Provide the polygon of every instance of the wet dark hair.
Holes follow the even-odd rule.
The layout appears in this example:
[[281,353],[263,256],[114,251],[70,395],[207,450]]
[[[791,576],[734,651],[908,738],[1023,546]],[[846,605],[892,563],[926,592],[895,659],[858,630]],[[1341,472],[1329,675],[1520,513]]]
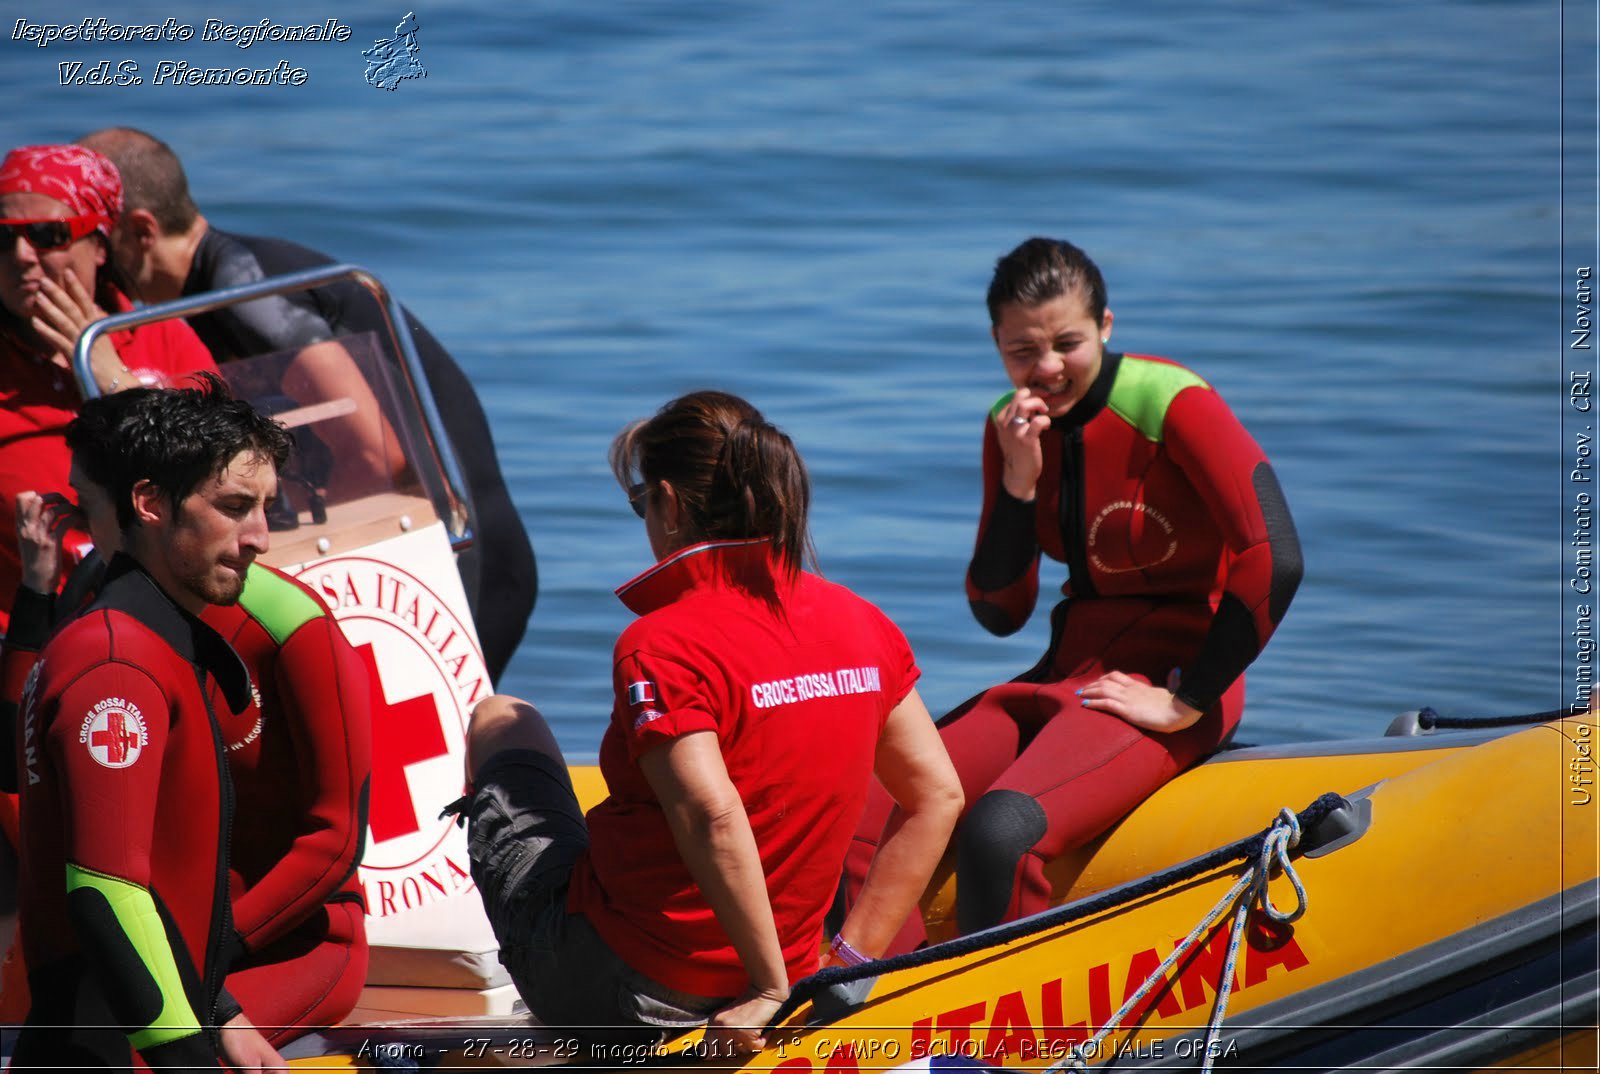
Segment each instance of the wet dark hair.
[[800,571],[803,561],[815,562],[808,535],[810,488],[806,469],[790,437],[771,424],[748,401],[723,391],[705,390],[684,395],[665,404],[653,417],[632,423],[617,436],[610,447],[610,464],[624,490],[640,480],[652,486],[646,494],[655,495],[655,484],[665,480],[675,488],[693,540],[768,538],[776,558],[792,576]]
[[1002,309],[1011,304],[1033,307],[1074,291],[1081,291],[1088,311],[1097,325],[1103,325],[1107,302],[1105,285],[1100,270],[1084,251],[1069,242],[1033,236],[998,260],[987,294],[987,303],[992,325],[998,325]]
[[135,388],[86,401],[64,434],[75,464],[87,478],[104,488],[116,508],[119,526],[126,533],[136,525],[131,491],[140,481],[149,480],[176,509],[206,479],[221,475],[241,451],[272,462],[280,472],[288,461],[293,439],[285,428],[232,395],[224,381],[214,373],[191,374],[198,387]]

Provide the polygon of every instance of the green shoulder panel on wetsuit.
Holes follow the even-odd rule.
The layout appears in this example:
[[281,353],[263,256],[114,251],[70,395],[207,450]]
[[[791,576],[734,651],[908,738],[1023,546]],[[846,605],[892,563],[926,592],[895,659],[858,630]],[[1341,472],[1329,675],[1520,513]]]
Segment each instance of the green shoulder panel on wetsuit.
[[1138,430],[1148,441],[1160,443],[1166,413],[1175,397],[1189,387],[1211,388],[1201,377],[1181,367],[1124,354],[1107,402],[1109,408]]
[[999,414],[1002,409],[1011,402],[1016,393],[1014,389],[1005,393],[993,404],[989,412],[989,416],[992,421],[998,422]]
[[324,609],[320,603],[301,589],[268,570],[252,564],[247,572],[245,585],[239,602],[246,612],[258,621],[278,645],[283,645],[294,632],[307,622],[321,615]]
[[82,868],[69,862],[66,866],[66,890],[69,902],[103,901],[102,906],[108,908],[139,965],[149,976],[147,981],[133,983],[134,991],[143,996],[153,987],[160,1003],[144,1026],[127,1035],[132,1047],[141,1050],[191,1036],[202,1030],[186,994],[166,930],[149,890],[128,881]]

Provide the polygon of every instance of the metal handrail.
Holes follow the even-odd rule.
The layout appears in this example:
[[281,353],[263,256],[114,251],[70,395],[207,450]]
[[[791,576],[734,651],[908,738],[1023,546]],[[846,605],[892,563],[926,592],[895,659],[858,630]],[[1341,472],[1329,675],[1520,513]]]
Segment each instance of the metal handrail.
[[387,288],[372,272],[352,264],[336,264],[267,278],[261,281],[203,293],[108,316],[89,325],[78,338],[71,363],[83,399],[93,398],[103,394],[93,374],[90,357],[93,344],[101,336],[111,332],[132,329],[165,320],[201,314],[246,301],[300,291],[347,280],[360,284],[377,300],[401,359],[400,367],[411,396],[421,412],[433,455],[443,472],[450,501],[441,512],[454,549],[470,546],[473,539],[466,482],[436,406],[402,308]]

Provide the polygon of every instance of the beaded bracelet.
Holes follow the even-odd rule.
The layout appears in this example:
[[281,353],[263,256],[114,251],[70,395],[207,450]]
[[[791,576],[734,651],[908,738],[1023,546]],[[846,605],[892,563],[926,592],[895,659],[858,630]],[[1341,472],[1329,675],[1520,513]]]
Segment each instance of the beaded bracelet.
[[873,960],[852,946],[842,935],[834,935],[830,945],[830,953],[846,966],[857,966]]

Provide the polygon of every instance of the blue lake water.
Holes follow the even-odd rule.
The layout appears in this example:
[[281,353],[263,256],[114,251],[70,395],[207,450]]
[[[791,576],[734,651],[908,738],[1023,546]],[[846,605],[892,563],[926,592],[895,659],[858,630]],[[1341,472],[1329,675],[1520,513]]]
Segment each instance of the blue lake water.
[[[838,3],[443,4],[416,10],[419,77],[388,92],[367,85],[361,50],[392,34],[405,5],[147,4],[137,17],[196,26],[191,42],[31,44],[0,25],[9,142],[64,140],[113,122],[150,129],[181,153],[201,208],[221,227],[295,239],[377,271],[451,349],[478,386],[542,570],[538,609],[503,688],[535,699],[576,755],[595,749],[609,706],[609,647],[628,616],[609,591],[649,562],[642,530],[607,472],[604,449],[619,426],[687,388],[718,385],[747,395],[796,438],[813,471],[816,540],[824,572],[880,604],[904,627],[924,667],[923,695],[937,712],[1031,664],[1046,641],[1045,615],[1010,640],[988,637],[968,615],[961,584],[977,512],[980,422],[1004,383],[981,300],[994,258],[1033,233],[1080,243],[1104,268],[1121,348],[1175,357],[1214,382],[1271,456],[1296,518],[1308,566],[1301,592],[1251,676],[1243,739],[1277,742],[1377,733],[1394,713],[1426,704],[1460,716],[1554,708],[1566,700],[1570,437],[1565,343],[1573,281],[1560,256],[1561,50],[1577,32],[1555,4],[1421,0],[1411,3]],[[221,87],[155,84],[158,63],[304,69],[303,85]],[[206,18],[246,24],[342,20],[349,42],[200,42]],[[136,63],[143,85],[61,85],[59,62]],[[24,2],[12,14],[42,25],[107,12]]]

